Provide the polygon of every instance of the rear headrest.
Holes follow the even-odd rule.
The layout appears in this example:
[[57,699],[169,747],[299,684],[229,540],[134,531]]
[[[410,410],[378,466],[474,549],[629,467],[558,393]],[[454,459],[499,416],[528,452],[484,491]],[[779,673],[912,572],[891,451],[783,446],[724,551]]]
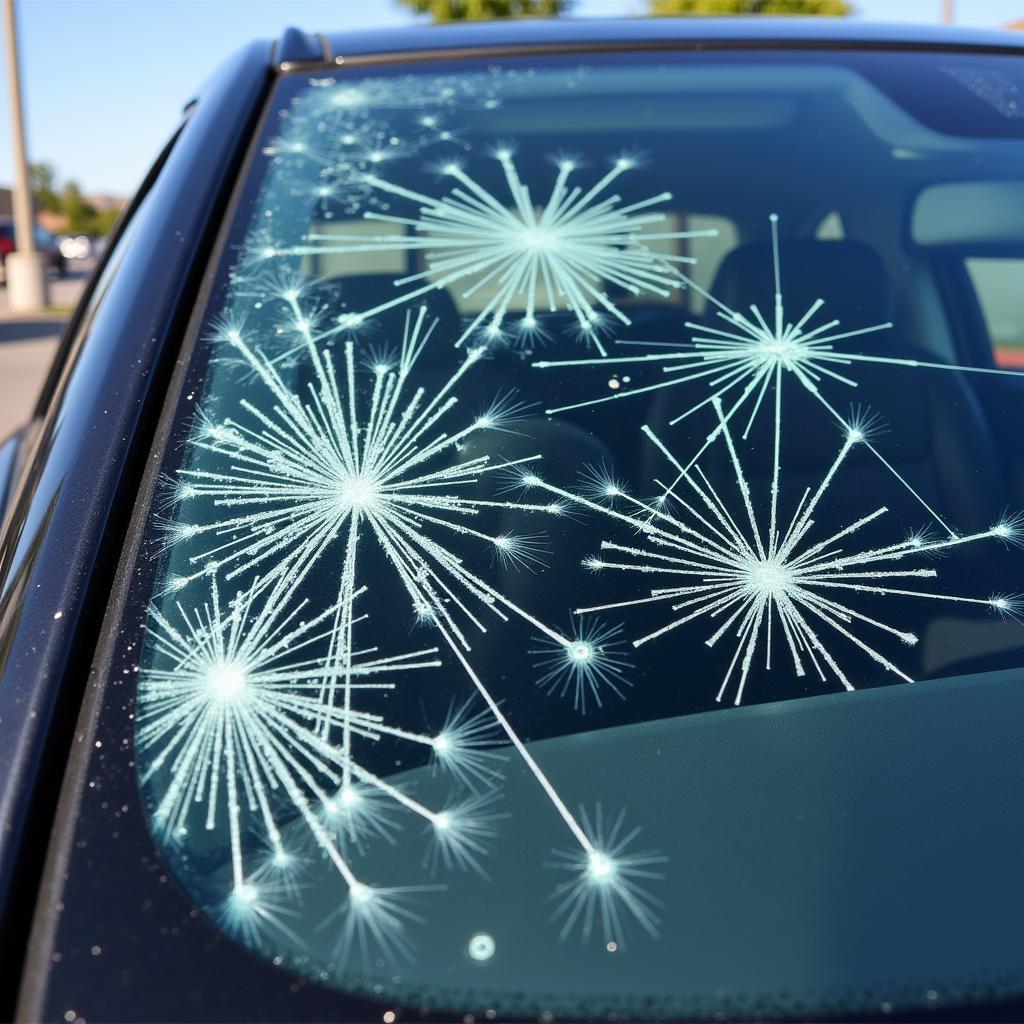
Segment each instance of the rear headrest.
[[[839,319],[846,329],[855,329],[890,320],[892,308],[891,292],[885,268],[875,251],[864,243],[848,240],[835,241],[794,240],[781,242],[780,251],[782,288],[787,322],[794,322],[819,298],[826,302],[815,323],[825,319]],[[716,298],[733,309],[746,313],[755,303],[769,322],[774,303],[774,285],[771,249],[769,243],[751,243],[736,248],[724,258],[715,277],[711,291]]]

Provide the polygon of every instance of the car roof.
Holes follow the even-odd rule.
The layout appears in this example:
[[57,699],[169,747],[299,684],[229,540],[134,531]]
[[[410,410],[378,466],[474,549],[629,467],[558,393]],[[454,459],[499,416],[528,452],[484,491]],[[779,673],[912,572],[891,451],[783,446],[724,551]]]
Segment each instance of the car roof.
[[523,19],[442,25],[422,25],[374,30],[342,31],[321,35],[326,59],[344,63],[346,59],[379,54],[410,54],[421,52],[436,56],[439,51],[484,50],[529,47],[562,47],[569,49],[631,45],[738,45],[857,46],[905,48],[935,48],[958,47],[1024,51],[1024,32],[967,29],[944,25],[916,25],[873,22],[847,18],[741,17],[714,18],[691,17],[687,18],[563,19]]

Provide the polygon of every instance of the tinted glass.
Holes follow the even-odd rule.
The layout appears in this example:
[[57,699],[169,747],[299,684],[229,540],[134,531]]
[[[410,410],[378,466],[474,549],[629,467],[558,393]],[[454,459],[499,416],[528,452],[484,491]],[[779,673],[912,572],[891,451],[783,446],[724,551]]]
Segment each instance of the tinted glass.
[[478,1013],[639,1016],[920,1006],[1020,991],[1022,709],[1020,376],[992,351],[1017,344],[991,295],[1024,254],[1024,124],[1016,104],[1020,62],[985,56],[691,54],[293,76],[279,87],[200,332],[150,512],[125,638],[138,673],[133,745],[148,823],[165,863],[196,908],[261,959],[382,1002]]

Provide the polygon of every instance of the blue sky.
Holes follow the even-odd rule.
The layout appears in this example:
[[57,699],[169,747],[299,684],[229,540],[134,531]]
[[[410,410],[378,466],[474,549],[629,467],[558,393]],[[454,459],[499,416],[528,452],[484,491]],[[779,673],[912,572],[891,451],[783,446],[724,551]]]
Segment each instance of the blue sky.
[[[23,81],[29,128],[29,158],[54,163],[61,178],[76,178],[86,191],[130,195],[176,124],[181,108],[197,85],[231,51],[253,38],[276,38],[287,23],[313,30],[376,27],[409,23],[413,17],[391,0],[18,0]],[[873,19],[936,22],[941,0],[854,0],[859,16]],[[1024,0],[955,0],[958,24],[993,28],[1024,16]],[[644,0],[579,0],[575,13],[580,16],[636,15],[646,7]],[[8,99],[5,76],[0,82],[0,183],[10,182]]]

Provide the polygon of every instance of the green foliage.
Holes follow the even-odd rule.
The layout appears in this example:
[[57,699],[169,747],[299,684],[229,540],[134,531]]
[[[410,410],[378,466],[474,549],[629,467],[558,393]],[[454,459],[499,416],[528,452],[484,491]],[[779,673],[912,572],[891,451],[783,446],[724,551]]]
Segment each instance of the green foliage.
[[852,5],[844,0],[650,0],[651,13],[658,15],[740,15],[763,14],[767,15],[842,16],[852,12]]
[[83,232],[93,237],[110,235],[121,214],[121,210],[109,208],[100,210],[94,214]]
[[472,21],[514,17],[553,17],[567,12],[576,0],[398,0],[419,14],[429,14],[435,22]]
[[74,182],[66,182],[61,194],[61,203],[62,211],[68,219],[68,232],[73,233],[87,233],[85,227],[97,213],[95,207],[85,201],[81,194],[79,186]]
[[119,214],[119,210],[99,210],[83,198],[79,186],[74,182],[67,182],[64,187],[61,194],[62,211],[68,219],[67,232],[73,234],[84,234],[92,236],[105,235],[109,233]]
[[56,171],[52,164],[45,163],[37,163],[29,165],[29,174],[30,186],[35,197],[38,209],[56,213],[61,212],[60,200],[56,191]]
[[121,212],[116,209],[99,209],[85,200],[77,183],[73,181],[66,181],[58,192],[56,169],[49,163],[37,163],[30,166],[29,177],[37,209],[62,216],[67,220],[63,230],[72,234],[84,234],[92,236],[103,236],[109,234]]

